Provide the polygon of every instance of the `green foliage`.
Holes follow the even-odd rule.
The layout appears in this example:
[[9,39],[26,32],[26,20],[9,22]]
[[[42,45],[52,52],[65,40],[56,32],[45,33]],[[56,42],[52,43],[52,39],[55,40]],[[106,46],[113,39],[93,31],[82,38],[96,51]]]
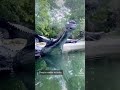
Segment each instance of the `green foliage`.
[[32,0],[0,0],[0,5],[1,3],[0,8],[0,17],[2,17],[10,21],[19,22],[26,22],[32,24],[34,23],[34,1]]
[[92,31],[90,28],[92,27],[88,27],[89,29],[88,31],[100,32],[101,31],[108,32],[112,30],[114,30],[114,29],[116,26],[116,13],[111,9],[111,5],[109,5],[111,2],[112,0],[109,1],[110,3],[108,3],[108,1],[109,0],[105,0],[101,2],[99,0],[99,5],[98,7],[97,5],[95,10],[90,10],[92,11],[86,10],[90,12],[87,14],[88,16],[87,15],[86,20],[92,22],[93,26],[94,24],[94,28],[92,28]]
[[49,31],[50,30],[49,25],[49,17],[48,13],[49,7],[49,2],[48,4],[47,0],[36,0],[36,5],[35,9],[36,7],[35,17],[35,21],[36,31],[37,33],[42,35],[49,36],[48,30]]
[[76,19],[74,20],[79,21],[80,18],[84,18],[85,16],[85,1],[83,0],[66,0],[66,4],[65,2],[66,7],[69,7],[71,10],[71,14],[72,14],[70,18],[72,19]]
[[[50,38],[51,37],[55,37],[57,36],[60,31],[61,33],[62,28],[69,19],[72,19],[76,21],[78,25],[77,30],[73,33],[72,37],[74,38],[78,38],[79,36],[79,34],[80,30],[84,30],[84,26],[85,20],[80,20],[85,18],[85,7],[84,9],[85,5],[84,0],[66,0],[64,5],[66,5],[64,6],[68,8],[63,8],[59,6],[57,6],[56,1],[57,0],[36,0],[35,11],[35,28],[37,29],[35,29],[38,34],[46,36]],[[64,13],[64,17],[60,20],[62,21],[58,21],[56,17],[57,16],[58,18],[60,13],[61,13],[61,17]],[[70,13],[69,11],[70,8]],[[58,16],[57,15],[58,12]],[[68,14],[69,13],[71,14]]]
[[91,17],[93,21],[101,23],[106,21],[107,17],[107,14],[108,12],[106,8],[102,8],[100,9],[92,16]]
[[79,39],[80,37],[80,31],[84,31],[85,29],[85,18],[80,18],[78,24],[77,28],[73,33],[73,38],[75,38]]

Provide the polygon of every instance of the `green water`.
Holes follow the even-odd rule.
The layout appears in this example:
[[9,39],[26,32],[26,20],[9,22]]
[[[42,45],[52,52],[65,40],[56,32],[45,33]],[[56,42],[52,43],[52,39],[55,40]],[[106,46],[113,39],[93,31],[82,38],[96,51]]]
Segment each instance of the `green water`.
[[[36,68],[35,85],[35,89],[38,90],[85,90],[85,54],[84,52],[76,51],[78,52],[63,53],[65,54],[58,53],[60,54],[56,53],[57,54],[47,56],[41,59],[36,62]],[[63,70],[63,75],[43,75],[37,74],[37,70],[41,70],[39,69],[55,70],[57,69],[58,70]]]

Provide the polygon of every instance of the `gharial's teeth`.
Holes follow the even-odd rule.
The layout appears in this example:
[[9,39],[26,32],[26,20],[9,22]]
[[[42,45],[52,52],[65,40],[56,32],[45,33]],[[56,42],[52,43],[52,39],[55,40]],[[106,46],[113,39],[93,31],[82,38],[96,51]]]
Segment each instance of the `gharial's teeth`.
[[[14,27],[23,32],[27,33],[34,34],[34,31],[33,33],[28,31],[24,30],[25,29],[21,27],[21,29],[16,26],[13,24],[9,22],[8,22],[10,25]],[[23,25],[23,27],[24,27],[24,26]],[[22,31],[22,29],[23,29],[23,30]]]

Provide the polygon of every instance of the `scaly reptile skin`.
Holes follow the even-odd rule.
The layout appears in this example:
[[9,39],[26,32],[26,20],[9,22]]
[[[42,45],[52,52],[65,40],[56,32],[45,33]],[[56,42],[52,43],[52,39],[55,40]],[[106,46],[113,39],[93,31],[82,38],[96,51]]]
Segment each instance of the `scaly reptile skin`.
[[44,54],[49,54],[54,48],[58,47],[58,48],[62,47],[62,46],[66,41],[67,39],[67,37],[68,39],[71,34],[73,30],[75,30],[77,25],[75,21],[73,20],[72,20],[68,22],[67,23],[63,29],[65,30],[63,31],[62,35],[59,36],[61,37],[59,37],[54,41],[48,44],[40,50],[36,50],[35,53],[35,55],[38,59],[39,55],[40,57],[46,55]]
[[[7,30],[9,33],[10,38],[23,38],[28,40],[29,38],[35,35],[35,34],[34,30],[32,30],[24,26],[17,24],[12,23],[7,21],[3,19],[0,19],[0,28]],[[5,34],[4,36],[6,36]]]
[[[26,47],[31,45],[34,46],[34,35],[36,35],[34,31],[28,28],[21,25],[11,23],[3,19],[0,19],[0,40],[4,39],[8,39],[11,38],[9,39],[19,38],[26,39],[27,40],[27,44]],[[14,50],[7,48],[10,50],[14,51]]]
[[[15,38],[19,38],[26,39],[30,44],[31,42],[29,41],[33,41],[29,39],[33,38],[35,33],[34,32],[34,31],[26,27],[16,24],[14,24],[2,19],[0,19],[0,57],[4,57],[7,59],[2,60],[2,58],[0,58],[0,71],[5,70],[9,70],[8,69],[13,70],[11,68],[13,64],[12,65],[13,61],[13,60],[16,55],[20,50],[17,50],[13,48],[7,46],[7,48],[3,43],[3,41],[8,40],[8,43],[11,39],[11,43],[13,39],[13,43]],[[1,67],[2,63],[4,67]],[[8,64],[4,64],[3,61],[6,63]],[[7,69],[5,68],[9,68]],[[19,47],[19,44],[18,45]]]

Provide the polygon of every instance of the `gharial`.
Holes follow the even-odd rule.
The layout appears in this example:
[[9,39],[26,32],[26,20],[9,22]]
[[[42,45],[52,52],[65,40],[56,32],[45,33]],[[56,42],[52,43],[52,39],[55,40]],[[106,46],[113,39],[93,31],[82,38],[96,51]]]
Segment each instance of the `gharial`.
[[[17,59],[15,58],[16,56],[17,55],[17,57],[21,57],[21,54],[18,54],[19,53],[24,52],[24,54],[26,53],[23,51],[27,51],[28,54],[29,52],[28,53],[29,49],[32,49],[34,53],[34,38],[35,32],[32,30],[28,28],[21,25],[12,23],[2,18],[0,18],[0,71],[5,70],[10,70],[14,69],[12,68],[14,61],[16,64]],[[25,49],[29,46],[31,46],[33,47],[26,50],[23,49]]]
[[64,30],[62,34],[60,35],[61,36],[56,39],[57,40],[52,41],[54,40],[45,39],[47,38],[44,39],[38,35],[37,34],[36,39],[40,40],[38,41],[42,40],[44,40],[42,41],[47,43],[44,47],[40,49],[36,47],[35,50],[36,50],[35,53],[35,57],[37,58],[45,55],[51,52],[54,48],[59,47],[60,48],[66,41],[71,34],[73,30],[75,30],[77,25],[75,21],[73,20],[71,20],[68,22],[67,23],[63,29]]
[[[34,35],[35,36],[39,36],[33,31],[35,30],[32,30],[24,26],[17,24],[12,23],[3,19],[0,19],[0,40],[3,41],[12,41],[10,40],[17,42],[13,39],[15,39],[19,38],[17,39],[27,40],[27,44],[25,46],[25,43],[24,43],[22,48],[18,50],[20,51],[24,51],[21,53],[24,53],[25,55],[24,48],[25,50],[27,46],[28,48],[27,50],[27,55],[29,55],[28,53],[30,53],[28,49],[29,49],[33,50],[34,53]],[[73,20],[72,20],[68,22],[67,23],[65,26],[63,34],[54,41],[50,41],[48,39],[47,43],[48,41],[50,42],[46,44],[46,46],[39,51],[37,51],[40,55],[41,56],[46,54],[50,52],[51,50],[52,52],[52,49],[58,46],[61,46],[64,42],[65,44],[66,39],[70,36],[72,31],[76,28],[76,22]],[[16,57],[16,54],[21,52],[17,52],[19,51],[17,50],[19,49],[15,50],[13,49],[15,48],[7,47],[8,48],[4,47],[3,43],[2,41],[1,47],[3,50],[7,50],[9,53],[4,56],[2,56],[3,55],[5,54],[3,53],[0,54],[2,55],[0,56],[4,57],[6,58],[10,53],[14,54],[11,58],[14,59],[12,58]],[[18,54],[18,58],[19,57],[24,54]],[[32,46],[32,49],[30,48],[29,47],[30,46]],[[12,60],[10,63],[11,63],[14,61]],[[45,40],[44,38],[41,39]],[[17,61],[16,59],[15,62]],[[16,48],[18,48],[17,46]]]

